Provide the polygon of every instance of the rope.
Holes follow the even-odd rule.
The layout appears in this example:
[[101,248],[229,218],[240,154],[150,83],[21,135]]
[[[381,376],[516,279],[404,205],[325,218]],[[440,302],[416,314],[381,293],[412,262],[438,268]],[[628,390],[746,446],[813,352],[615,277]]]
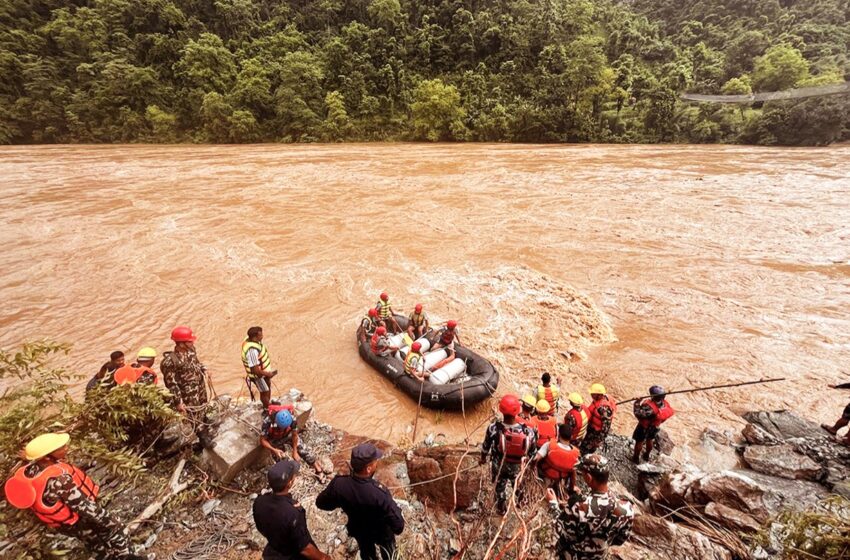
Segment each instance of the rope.
[[227,528],[233,524],[229,516],[222,514],[212,514],[215,518],[206,524],[207,528],[212,528],[212,533],[200,536],[187,544],[182,548],[175,551],[169,556],[169,560],[212,560],[220,558],[229,550],[234,547],[243,535]]
[[446,478],[453,477],[458,474],[479,468],[481,465],[476,464],[467,468],[431,479],[405,485],[389,486],[386,488],[391,489],[398,489],[411,488],[413,487],[432,483]]

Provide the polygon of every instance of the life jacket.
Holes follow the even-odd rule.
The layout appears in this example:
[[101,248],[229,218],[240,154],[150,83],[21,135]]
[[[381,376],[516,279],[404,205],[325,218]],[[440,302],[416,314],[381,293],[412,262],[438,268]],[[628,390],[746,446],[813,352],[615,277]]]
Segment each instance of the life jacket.
[[295,425],[295,415],[294,406],[291,404],[270,404],[268,408],[268,414],[272,421],[271,427],[269,429],[269,438],[274,439],[280,439],[286,437],[292,430],[292,425],[287,428],[282,428],[276,425],[276,416],[278,412],[285,410],[289,410],[293,417],[293,425]]
[[646,399],[640,404],[649,406],[654,411],[654,416],[651,418],[640,419],[639,424],[643,427],[650,427],[648,426],[658,427],[675,414],[675,412],[671,405],[665,399],[662,403],[661,407],[651,399]]
[[550,385],[548,388],[540,384],[537,389],[538,397],[537,395],[537,400],[545,400],[549,403],[551,410],[555,410],[557,407],[559,396],[559,388],[555,385]]
[[[381,352],[387,349],[386,341],[381,342],[382,337],[375,332],[370,339],[370,346],[372,353],[377,355]],[[382,344],[379,347],[379,342]]]
[[367,314],[362,321],[361,325],[364,331],[369,335],[373,334],[378,325],[377,318],[373,319],[372,317]]
[[519,429],[512,429],[502,425],[500,432],[498,443],[498,450],[504,457],[505,463],[517,464],[521,463],[523,458],[527,456],[530,446],[529,435],[525,430]]
[[530,415],[526,417],[521,414],[515,417],[516,421],[521,424],[528,426],[533,429],[536,429],[536,417]]
[[571,407],[567,414],[568,417],[574,418],[575,426],[570,438],[572,442],[578,441],[583,439],[586,433],[589,420],[587,406],[581,405],[580,408]]
[[575,468],[581,457],[580,451],[576,447],[570,446],[569,450],[563,448],[559,443],[552,441],[550,444],[549,451],[541,464],[543,475],[547,478],[554,480],[561,480],[566,479]]
[[153,383],[156,384],[157,380],[156,373],[151,368],[137,364],[126,365],[115,371],[113,378],[117,385],[134,384],[141,378],[143,374],[148,373],[153,376]]
[[448,345],[452,343],[454,339],[455,335],[455,331],[447,328],[443,328],[440,332],[440,343],[444,345]]
[[58,462],[48,466],[31,479],[25,473],[27,466],[19,468],[12,477],[6,483],[4,488],[7,501],[13,506],[19,509],[32,509],[38,518],[52,528],[75,525],[79,518],[78,514],[60,500],[50,506],[44,502],[43,497],[49,480],[67,474],[71,476],[75,485],[85,497],[93,500],[98,496],[99,486],[81,470],[69,464],[62,462]]
[[589,425],[595,432],[602,432],[602,419],[598,412],[599,407],[609,407],[612,412],[612,417],[616,413],[617,407],[616,401],[612,400],[606,395],[598,401],[593,401],[587,408],[590,423]]
[[259,353],[259,360],[263,371],[270,369],[270,358],[266,347],[262,343],[251,341],[247,338],[242,344],[241,352],[243,367],[245,368],[246,374],[250,377],[257,377],[251,370],[251,367],[248,362],[247,356],[249,349],[257,349]]
[[385,301],[379,299],[379,300],[375,307],[378,311],[379,317],[383,319],[386,319],[390,317],[391,309],[391,305],[388,299],[385,303]]
[[421,366],[422,354],[411,350],[408,353],[404,361],[404,371],[411,375],[416,375],[416,374]]
[[536,426],[538,437],[538,447],[550,441],[557,441],[557,435],[558,427],[556,418],[550,416],[548,419],[544,420],[538,417],[536,420]]
[[424,325],[426,317],[424,313],[418,313],[412,312],[409,316],[409,321],[411,325],[415,328],[417,328]]

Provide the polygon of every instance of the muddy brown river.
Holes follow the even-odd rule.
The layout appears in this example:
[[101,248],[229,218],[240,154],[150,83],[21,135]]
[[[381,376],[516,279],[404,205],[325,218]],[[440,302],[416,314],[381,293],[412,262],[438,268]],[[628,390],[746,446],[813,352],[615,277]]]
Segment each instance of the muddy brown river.
[[[313,399],[319,418],[348,430],[400,442],[409,437],[417,406],[359,359],[353,334],[359,319],[383,289],[404,312],[421,301],[434,321],[459,319],[464,342],[490,358],[504,374],[499,393],[524,390],[546,369],[559,377],[563,388],[586,392],[591,381],[602,381],[617,398],[637,396],[655,382],[673,389],[778,376],[787,382],[670,398],[679,413],[667,426],[680,441],[709,425],[730,429],[746,409],[791,408],[821,421],[834,421],[850,395],[826,389],[826,384],[850,378],[850,147],[804,149],[698,146],[363,145],[162,146],[56,146],[0,148],[0,301],[0,347],[10,350],[26,340],[47,339],[74,344],[66,367],[84,378],[70,380],[79,395],[86,380],[116,348],[132,354],[146,344],[167,351],[171,327],[187,323],[198,333],[197,351],[211,371],[217,391],[246,395],[238,348],[248,326],[263,325],[280,388],[298,387]],[[477,440],[492,405],[486,402],[462,415],[423,410],[417,440],[430,432],[454,441],[470,430]],[[626,408],[616,418],[615,430],[628,434],[635,424]]]

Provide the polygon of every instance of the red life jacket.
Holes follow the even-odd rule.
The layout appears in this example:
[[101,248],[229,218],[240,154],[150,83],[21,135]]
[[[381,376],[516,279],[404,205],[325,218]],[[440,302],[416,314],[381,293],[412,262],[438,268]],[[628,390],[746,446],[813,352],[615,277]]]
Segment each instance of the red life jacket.
[[589,425],[595,432],[602,432],[602,419],[598,412],[599,407],[609,407],[612,412],[612,419],[617,409],[616,401],[609,399],[607,395],[604,395],[603,398],[598,401],[594,401],[586,408],[589,416]]
[[93,500],[98,496],[99,486],[81,470],[67,463],[58,462],[50,465],[32,478],[27,477],[25,472],[28,466],[20,467],[6,483],[4,488],[7,500],[10,504],[19,509],[32,509],[38,518],[52,528],[56,528],[65,525],[70,526],[75,524],[80,517],[66,505],[60,501],[50,505],[46,504],[43,499],[48,480],[67,474],[71,476],[75,485],[84,496]]
[[292,425],[288,428],[282,428],[277,425],[275,419],[278,412],[285,410],[289,410],[293,417],[293,426],[295,423],[295,417],[294,406],[291,404],[270,404],[268,408],[269,417],[272,419],[272,423],[269,429],[269,438],[274,439],[281,439],[287,436],[292,430]]
[[538,418],[536,424],[538,436],[538,448],[550,441],[557,441],[557,429],[558,431],[557,421],[554,417],[550,417],[545,420]]
[[574,420],[575,426],[571,435],[571,441],[575,442],[584,438],[589,421],[589,417],[588,408],[584,405],[580,405],[580,408],[571,407],[567,413],[567,417],[572,417]]
[[441,344],[446,345],[451,344],[454,339],[455,335],[455,331],[445,328],[441,332],[440,340]]
[[522,424],[528,426],[532,428],[536,428],[536,417],[533,416],[525,417],[521,414],[515,417],[517,423]]
[[675,412],[671,405],[665,399],[660,407],[651,399],[647,399],[642,403],[649,406],[654,411],[654,417],[640,420],[639,424],[644,427],[650,427],[648,426],[658,427],[675,414]]
[[554,480],[561,480],[566,479],[575,468],[581,457],[580,451],[576,448],[571,446],[569,450],[565,450],[557,443],[554,440],[550,445],[548,454],[544,459],[541,465],[544,477]]
[[373,354],[378,354],[378,341],[380,337],[379,337],[377,333],[374,333],[371,338],[370,341],[370,347]]
[[504,457],[504,462],[515,464],[521,463],[523,458],[527,456],[529,449],[529,437],[525,430],[518,430],[512,429],[502,426],[499,437],[498,444],[498,450]]
[[116,370],[113,377],[116,384],[118,385],[133,384],[137,382],[143,374],[148,373],[152,375],[154,380],[153,383],[156,384],[157,380],[157,376],[153,369],[146,366],[135,364],[137,367],[130,365],[126,365]]

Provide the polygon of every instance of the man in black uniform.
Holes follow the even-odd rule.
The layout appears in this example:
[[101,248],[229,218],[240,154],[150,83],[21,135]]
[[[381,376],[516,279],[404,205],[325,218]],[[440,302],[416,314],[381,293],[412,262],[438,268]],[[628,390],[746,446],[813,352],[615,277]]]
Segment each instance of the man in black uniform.
[[289,494],[300,466],[296,461],[284,460],[273,465],[268,472],[268,480],[273,493],[259,496],[253,504],[253,517],[258,530],[269,541],[262,554],[262,560],[331,560],[330,556],[320,551],[315,544],[307,527],[305,510]]
[[395,552],[395,535],[401,534],[405,524],[401,512],[387,488],[373,479],[378,460],[383,455],[373,444],[363,443],[353,449],[351,455],[352,476],[336,476],[329,485],[316,499],[316,507],[327,511],[342,508],[348,516],[347,531],[359,544],[361,560],[377,560],[376,546],[382,560],[389,560]]

